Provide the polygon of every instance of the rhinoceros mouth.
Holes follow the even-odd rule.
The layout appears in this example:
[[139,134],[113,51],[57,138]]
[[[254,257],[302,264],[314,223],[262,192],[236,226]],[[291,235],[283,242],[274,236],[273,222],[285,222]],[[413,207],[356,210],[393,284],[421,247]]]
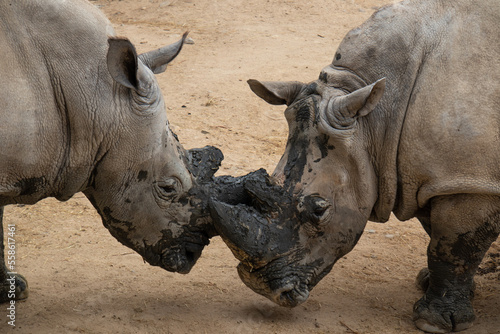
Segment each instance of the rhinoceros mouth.
[[200,257],[205,246],[209,244],[208,237],[206,243],[196,243],[186,242],[181,245],[177,247],[170,247],[162,254],[159,266],[168,271],[180,273],[185,274],[189,273]]
[[205,246],[210,243],[210,233],[204,230],[200,230],[185,232],[179,237],[172,237],[165,229],[163,238],[152,245],[148,245],[145,241],[140,253],[143,257],[145,261],[154,266],[159,266],[167,271],[185,274],[189,273],[200,257]]
[[281,306],[288,307],[294,307],[304,302],[308,299],[309,295],[309,289],[306,284],[302,284],[295,282],[289,282],[279,289],[274,292],[273,297],[274,302]]
[[292,258],[302,258],[301,250],[298,250],[285,256],[277,258],[263,266],[258,268],[242,261],[238,266],[238,273],[242,281],[253,291],[266,297],[280,306],[288,307],[292,308],[304,302],[308,299],[310,291],[330,272],[336,261],[325,266],[324,260],[320,259],[307,264],[289,263]]
[[304,302],[308,299],[310,291],[312,287],[309,279],[304,279],[304,275],[309,278],[310,275],[299,273],[293,273],[281,276],[269,274],[269,271],[276,269],[268,265],[259,269],[251,268],[241,262],[238,266],[238,272],[241,279],[247,286],[255,292],[264,296],[280,306],[292,308],[297,306]]

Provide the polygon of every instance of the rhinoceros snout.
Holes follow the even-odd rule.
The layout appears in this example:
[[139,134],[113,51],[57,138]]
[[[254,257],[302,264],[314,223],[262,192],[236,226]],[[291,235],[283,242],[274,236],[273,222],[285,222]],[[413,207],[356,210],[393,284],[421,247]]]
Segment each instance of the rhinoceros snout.
[[294,307],[304,302],[308,299],[309,295],[309,291],[306,285],[302,284],[297,280],[292,281],[287,283],[279,289],[273,292],[271,299],[276,303],[281,306],[288,307]]
[[195,264],[197,260],[201,255],[205,245],[193,244],[190,243],[185,245],[181,248],[176,248],[170,249],[165,253],[163,254],[160,266],[167,271],[176,272],[181,274],[185,274],[189,273]]
[[[273,275],[272,272],[266,271],[266,268],[258,269],[256,271],[242,263],[237,268],[241,280],[251,289],[255,292],[264,296],[280,306],[292,308],[304,302],[308,299],[310,289],[306,279],[299,274],[283,275]],[[266,276],[266,280],[262,278]]]

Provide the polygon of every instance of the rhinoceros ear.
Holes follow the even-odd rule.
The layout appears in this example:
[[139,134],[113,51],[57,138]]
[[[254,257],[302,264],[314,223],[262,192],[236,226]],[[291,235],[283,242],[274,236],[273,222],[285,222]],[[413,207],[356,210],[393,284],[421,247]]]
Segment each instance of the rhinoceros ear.
[[382,78],[370,85],[366,86],[346,95],[341,96],[334,98],[329,101],[326,113],[326,117],[331,127],[338,128],[350,127],[354,122],[356,118],[368,115],[376,106],[380,100],[385,90],[385,78]]
[[139,55],[140,60],[156,74],[164,72],[168,63],[170,63],[180,52],[187,36],[189,32],[185,32],[180,40],[170,45]]
[[126,87],[133,89],[137,89],[139,84],[137,75],[138,69],[138,65],[137,54],[134,46],[128,39],[118,38],[110,38],[108,41],[109,47],[107,57],[108,70],[115,81]]
[[305,84],[296,81],[290,82],[261,82],[257,80],[251,79],[247,81],[247,82],[254,93],[261,98],[270,104],[276,105],[280,105],[285,104],[288,106],[293,103]]

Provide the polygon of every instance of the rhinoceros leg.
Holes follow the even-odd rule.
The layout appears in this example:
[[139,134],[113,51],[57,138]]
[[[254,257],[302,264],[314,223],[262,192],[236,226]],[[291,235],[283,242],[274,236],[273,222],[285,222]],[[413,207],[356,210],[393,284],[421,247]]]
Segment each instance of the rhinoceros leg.
[[471,290],[473,290],[473,277],[483,257],[493,241],[497,238],[500,231],[500,197],[469,194],[463,195],[443,196],[434,199],[431,204],[430,229],[431,240],[428,249],[428,264],[429,272],[428,287],[423,298],[415,304],[413,318],[417,327],[427,332],[440,333],[463,330],[471,326],[475,318],[471,302]]
[[[421,269],[417,275],[415,283],[417,288],[425,292],[426,292],[429,286],[430,273],[428,268],[426,267]],[[431,226],[430,217],[417,217],[426,232],[431,237]],[[475,288],[476,286],[474,281],[470,291],[470,298],[473,299],[474,295]]]
[[[417,275],[415,282],[417,288],[424,292],[426,292],[429,286],[430,274],[430,270],[426,267],[421,269]],[[474,280],[473,282],[470,291],[469,290],[470,295],[470,299],[473,299],[475,291],[476,285]]]
[[[13,299],[18,300],[26,299],[28,296],[28,287],[26,279],[23,276],[16,273],[11,273],[6,266],[4,261],[5,257],[4,246],[3,218],[4,207],[0,206],[0,257],[1,261],[0,268],[0,303],[8,302]],[[14,298],[12,298],[12,293],[14,290]]]

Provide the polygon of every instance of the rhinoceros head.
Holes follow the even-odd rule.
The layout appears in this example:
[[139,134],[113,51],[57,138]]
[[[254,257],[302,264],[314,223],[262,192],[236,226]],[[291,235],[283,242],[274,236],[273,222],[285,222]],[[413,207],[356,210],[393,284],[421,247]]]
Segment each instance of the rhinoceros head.
[[209,218],[203,203],[193,191],[199,183],[211,179],[222,159],[222,153],[213,147],[189,152],[183,149],[176,136],[169,128],[164,101],[154,74],[162,72],[167,64],[178,54],[183,44],[185,35],[180,41],[171,45],[145,54],[137,55],[134,46],[126,39],[110,38],[107,64],[114,91],[112,108],[117,109],[114,129],[103,129],[104,142],[110,142],[109,147],[101,153],[88,187],[84,192],[99,212],[105,225],[114,237],[122,243],[138,252],[148,262],[168,270],[183,273],[188,273],[208,243],[212,232]]
[[331,86],[324,80],[325,74],[318,80],[307,85],[297,82],[262,82],[249,80],[251,90],[270,104],[288,104],[285,114],[289,127],[289,136],[285,151],[272,176],[265,181],[257,181],[244,185],[246,197],[238,203],[234,200],[213,200],[214,220],[218,231],[240,261],[238,272],[243,281],[252,289],[280,305],[292,307],[306,300],[311,289],[329,272],[336,261],[351,250],[360,238],[377,196],[376,181],[369,154],[362,141],[370,137],[362,123],[362,117],[370,113],[378,102],[384,90],[384,79],[348,94],[344,91]]

